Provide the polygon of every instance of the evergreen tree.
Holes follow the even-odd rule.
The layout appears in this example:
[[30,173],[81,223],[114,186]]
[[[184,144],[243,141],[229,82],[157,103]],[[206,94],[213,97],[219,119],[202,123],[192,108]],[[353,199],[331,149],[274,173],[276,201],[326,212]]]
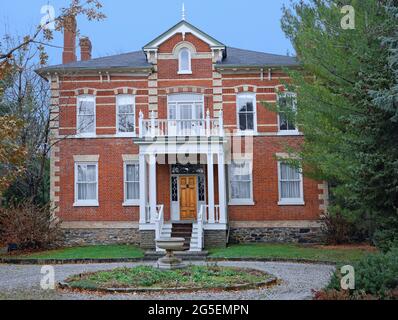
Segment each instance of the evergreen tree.
[[[307,2],[301,1],[294,3],[292,8],[285,8],[281,26],[293,43],[302,66],[302,70],[290,72],[293,79],[292,88],[298,92],[298,109],[297,120],[300,130],[305,134],[305,142],[298,152],[304,163],[305,173],[314,178],[328,180],[333,187],[333,199],[331,212],[342,214],[358,228],[373,234],[374,230],[380,231],[386,228],[386,220],[392,228],[391,218],[397,221],[393,234],[398,230],[398,171],[398,152],[397,57],[397,33],[398,17],[396,13],[397,1],[357,0],[346,1],[328,0],[312,0]],[[344,29],[341,22],[345,14],[340,10],[349,3],[355,11],[354,29]]]

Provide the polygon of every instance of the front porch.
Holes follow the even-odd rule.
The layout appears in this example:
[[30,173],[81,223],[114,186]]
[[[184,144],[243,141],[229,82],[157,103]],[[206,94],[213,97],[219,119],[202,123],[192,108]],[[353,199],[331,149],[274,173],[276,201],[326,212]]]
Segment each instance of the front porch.
[[[223,143],[218,142],[211,144],[186,144],[144,143],[140,144],[140,221],[139,228],[147,243],[154,243],[156,238],[176,236],[181,236],[189,240],[186,250],[193,251],[202,251],[205,246],[206,234],[211,234],[212,238],[218,232],[226,245],[226,232],[228,223],[227,206],[226,172]],[[185,225],[191,230],[190,234],[179,234],[178,229]],[[192,154],[197,159],[198,163],[192,164]],[[187,154],[191,156],[189,161],[185,158]]]

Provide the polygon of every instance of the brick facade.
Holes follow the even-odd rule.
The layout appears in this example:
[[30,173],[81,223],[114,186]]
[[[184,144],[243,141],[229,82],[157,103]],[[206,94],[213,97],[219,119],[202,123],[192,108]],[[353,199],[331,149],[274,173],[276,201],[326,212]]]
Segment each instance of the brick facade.
[[[215,61],[209,44],[192,34],[175,34],[159,46],[156,60],[152,62],[152,72],[129,73],[112,71],[69,72],[50,76],[54,119],[52,137],[61,141],[53,149],[51,156],[51,199],[57,206],[57,215],[65,222],[130,222],[139,223],[139,206],[123,206],[124,196],[123,173],[123,155],[139,155],[139,148],[130,137],[120,137],[116,135],[116,96],[120,94],[135,94],[136,124],[138,126],[140,110],[147,120],[152,110],[159,119],[167,119],[167,95],[178,92],[203,93],[205,109],[210,111],[211,117],[217,118],[223,110],[224,129],[232,131],[237,129],[237,114],[236,110],[237,94],[244,92],[256,93],[257,103],[257,122],[258,134],[254,138],[253,180],[254,206],[228,206],[228,218],[230,223],[241,222],[240,228],[231,228],[233,242],[251,241],[260,242],[275,230],[278,235],[269,239],[277,240],[286,237],[296,241],[302,234],[315,233],[317,227],[303,227],[293,231],[258,227],[245,230],[244,222],[289,221],[305,221],[309,224],[318,220],[327,205],[327,188],[324,184],[304,178],[304,206],[279,206],[278,175],[276,154],[283,152],[286,143],[296,145],[302,142],[302,136],[278,136],[278,115],[264,107],[262,102],[275,103],[278,91],[283,90],[283,83],[288,80],[281,68],[275,67],[270,71],[263,68],[226,71],[215,68]],[[99,207],[74,207],[75,187],[74,156],[98,155]],[[96,136],[88,139],[76,138],[77,96],[84,94],[94,95],[96,99]],[[131,237],[126,236],[126,228],[118,238],[111,230],[107,236],[105,230],[90,231],[85,228],[76,228],[82,232],[67,231],[68,238],[81,237],[87,243],[96,242],[87,238],[99,238],[98,242],[110,243],[116,241],[141,242],[145,248],[153,247],[153,231],[143,232],[139,238],[134,230]],[[170,220],[170,165],[160,163],[157,167],[157,202],[165,205],[165,219]],[[192,47],[192,74],[179,75],[176,49],[182,42]],[[209,247],[226,243],[226,235],[217,236],[216,231],[207,231],[206,243]],[[216,186],[214,199],[218,200],[218,191]],[[217,166],[214,166],[215,178],[217,182]]]

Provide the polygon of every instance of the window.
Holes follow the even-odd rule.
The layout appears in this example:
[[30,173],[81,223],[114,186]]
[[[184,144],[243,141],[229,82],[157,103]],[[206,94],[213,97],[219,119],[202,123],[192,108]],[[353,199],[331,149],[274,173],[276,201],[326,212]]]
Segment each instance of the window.
[[75,163],[75,206],[98,206],[98,163]]
[[304,205],[303,188],[303,180],[302,176],[301,169],[289,166],[289,165],[283,162],[279,162],[279,190],[280,198],[279,205]]
[[257,130],[256,102],[256,98],[255,94],[240,94],[237,98],[238,122],[238,127],[240,131],[245,132],[256,132]]
[[[295,93],[283,93],[278,96],[278,103],[280,111],[279,114],[279,128],[280,134],[298,134],[298,130],[294,121],[292,118],[292,110],[295,114],[297,106],[297,97]],[[282,110],[286,110],[285,112]]]
[[191,52],[186,48],[182,48],[179,53],[179,74],[190,74],[192,73],[191,66]]
[[95,101],[95,96],[84,95],[86,96],[79,96],[77,100],[77,133],[80,135],[95,135],[96,129]]
[[134,135],[135,131],[135,100],[134,96],[130,95],[118,95],[117,98],[117,130],[118,134]]
[[204,120],[205,115],[204,110],[204,97],[200,94],[190,94],[175,94],[168,96],[168,120],[177,120],[174,122],[169,122],[168,130],[170,135],[182,136],[183,135],[200,135],[204,130],[205,121]]
[[125,205],[139,205],[140,195],[139,172],[139,163],[134,163],[128,162],[124,164],[124,181]]
[[229,167],[230,189],[230,205],[253,205],[253,191],[252,168],[252,161],[243,161],[238,160],[233,162]]

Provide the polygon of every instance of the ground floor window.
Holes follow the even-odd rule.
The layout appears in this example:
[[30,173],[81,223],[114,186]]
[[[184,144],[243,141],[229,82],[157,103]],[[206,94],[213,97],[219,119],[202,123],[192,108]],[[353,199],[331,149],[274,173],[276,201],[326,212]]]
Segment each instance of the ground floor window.
[[303,188],[303,179],[301,169],[293,167],[283,162],[278,162],[279,172],[279,205],[304,205]]
[[75,206],[98,206],[98,163],[88,163],[75,163]]
[[247,160],[236,160],[238,161],[233,161],[229,167],[229,172],[230,190],[230,205],[248,205],[253,204],[253,187],[252,166],[252,162]]
[[131,162],[126,162],[124,165],[124,187],[125,201],[125,205],[139,205],[140,196],[139,175],[139,163]]

